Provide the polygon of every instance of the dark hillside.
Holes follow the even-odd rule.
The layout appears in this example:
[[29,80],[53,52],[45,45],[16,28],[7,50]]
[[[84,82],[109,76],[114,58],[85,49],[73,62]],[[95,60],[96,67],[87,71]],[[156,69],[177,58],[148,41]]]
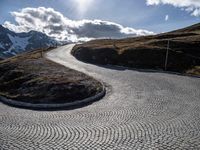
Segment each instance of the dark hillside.
[[4,60],[0,62],[0,95],[13,100],[26,102],[31,103],[64,103],[71,102],[77,100],[81,100],[88,97],[93,96],[100,92],[102,89],[102,85],[97,81],[92,78],[87,76],[84,74],[65,67],[52,62],[42,57],[42,50],[35,50],[37,51],[27,53]]
[[96,40],[85,43],[78,45],[73,49],[72,54],[77,58],[83,61],[98,64],[106,64],[119,65],[136,68],[143,69],[156,69],[163,70],[165,65],[166,51],[168,42],[169,40],[169,58],[167,68],[167,70],[179,72],[183,73],[196,74],[200,74],[200,27],[200,23],[192,26],[182,29],[166,33],[151,36],[147,36],[115,40],[103,39],[105,40]]

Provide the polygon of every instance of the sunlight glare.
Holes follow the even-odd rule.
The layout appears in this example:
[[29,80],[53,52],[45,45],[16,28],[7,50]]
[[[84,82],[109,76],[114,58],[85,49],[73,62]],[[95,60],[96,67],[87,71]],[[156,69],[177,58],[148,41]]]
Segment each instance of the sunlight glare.
[[80,15],[84,15],[90,8],[94,2],[94,0],[73,0],[74,4],[77,6],[77,10]]

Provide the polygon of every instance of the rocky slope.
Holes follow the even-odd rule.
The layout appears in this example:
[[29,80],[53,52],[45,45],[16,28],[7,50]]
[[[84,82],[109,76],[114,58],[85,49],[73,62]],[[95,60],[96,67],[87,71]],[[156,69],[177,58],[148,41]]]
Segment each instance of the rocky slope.
[[58,45],[60,43],[56,41],[44,34],[40,32],[35,31],[31,31],[27,33],[16,33],[7,29],[0,25],[0,58],[6,58],[21,53],[25,51],[29,51],[34,50],[40,48],[45,48]]

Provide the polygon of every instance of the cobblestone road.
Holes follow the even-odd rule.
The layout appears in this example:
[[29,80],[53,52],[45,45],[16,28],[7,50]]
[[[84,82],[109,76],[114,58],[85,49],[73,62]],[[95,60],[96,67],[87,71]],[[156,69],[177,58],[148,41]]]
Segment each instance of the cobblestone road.
[[70,51],[73,45],[68,45],[52,51],[47,54],[47,58],[64,65],[88,74],[108,84],[108,93],[103,99],[85,107],[73,110],[61,111],[37,111],[14,108],[0,103],[0,150],[32,150],[36,149],[51,150],[55,149],[88,150],[102,149],[109,150],[124,150],[145,149],[170,150],[177,149],[200,150],[200,79],[169,74],[148,72],[143,72],[127,70],[119,67],[115,68],[105,68],[83,63],[78,61],[70,55]]

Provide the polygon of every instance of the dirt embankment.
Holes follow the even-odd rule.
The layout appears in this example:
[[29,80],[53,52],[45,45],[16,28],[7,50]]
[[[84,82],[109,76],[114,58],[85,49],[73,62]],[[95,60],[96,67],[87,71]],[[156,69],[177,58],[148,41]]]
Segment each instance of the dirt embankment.
[[92,63],[104,65],[107,64],[124,66],[142,69],[153,69],[164,70],[165,66],[166,51],[168,42],[169,40],[169,54],[167,68],[168,71],[172,71],[191,74],[200,75],[200,24],[198,24],[187,28],[167,33],[151,36],[140,37],[117,40],[108,39],[102,40],[96,40],[75,46],[72,52],[73,55],[80,60]]
[[5,60],[0,62],[0,95],[13,100],[26,102],[31,103],[40,104],[47,103],[51,104],[52,103],[64,103],[73,102],[76,100],[81,100],[88,97],[93,96],[102,91],[102,86],[99,82],[92,78],[87,76],[84,74],[65,67],[52,62],[42,57],[42,50],[38,50],[34,52],[28,53]]

